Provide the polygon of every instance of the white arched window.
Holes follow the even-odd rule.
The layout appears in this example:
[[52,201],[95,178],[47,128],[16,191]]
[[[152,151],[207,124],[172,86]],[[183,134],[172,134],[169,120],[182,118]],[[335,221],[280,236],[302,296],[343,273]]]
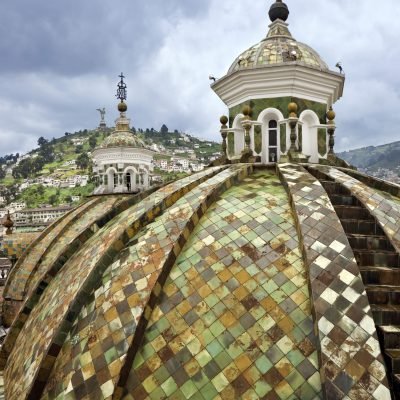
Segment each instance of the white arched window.
[[301,146],[303,154],[309,156],[309,162],[314,163],[319,163],[318,142],[318,131],[319,119],[317,115],[314,111],[310,110],[304,110],[300,115],[299,120],[302,124],[302,141]]
[[281,152],[280,145],[281,147],[280,138],[280,132],[279,128],[282,121],[284,121],[284,117],[282,113],[277,109],[273,108],[268,108],[263,110],[258,117],[257,122],[261,124],[262,128],[262,150],[261,159],[262,163],[279,162]]
[[268,124],[268,162],[277,162],[278,156],[278,124],[276,120],[270,120]]

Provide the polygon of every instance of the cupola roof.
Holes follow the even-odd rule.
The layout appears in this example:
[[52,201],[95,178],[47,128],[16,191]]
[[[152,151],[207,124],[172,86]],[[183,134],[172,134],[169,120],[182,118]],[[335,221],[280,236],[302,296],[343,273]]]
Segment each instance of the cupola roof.
[[289,11],[286,4],[279,0],[270,7],[269,15],[272,22],[269,26],[269,30],[267,36],[260,42],[252,46],[237,57],[229,69],[228,74],[240,70],[278,64],[296,63],[323,70],[329,70],[328,66],[314,49],[303,43],[296,41],[292,36],[288,28],[286,21],[289,15]]

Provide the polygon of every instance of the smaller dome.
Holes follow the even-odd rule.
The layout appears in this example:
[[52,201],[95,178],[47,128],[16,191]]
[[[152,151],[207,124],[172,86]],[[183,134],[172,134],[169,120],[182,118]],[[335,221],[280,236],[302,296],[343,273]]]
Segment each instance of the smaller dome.
[[286,4],[281,1],[283,0],[276,0],[276,1],[271,7],[269,11],[269,16],[271,21],[273,22],[278,19],[280,19],[284,21],[286,21],[289,15],[289,10]]
[[305,44],[295,40],[288,29],[286,23],[278,19],[271,24],[267,37],[241,54],[236,59],[228,71],[228,74],[240,70],[279,64],[295,63],[323,70],[329,70],[328,66],[322,59],[317,52]]
[[104,140],[100,147],[101,148],[129,147],[140,148],[145,147],[144,142],[129,131],[116,131]]

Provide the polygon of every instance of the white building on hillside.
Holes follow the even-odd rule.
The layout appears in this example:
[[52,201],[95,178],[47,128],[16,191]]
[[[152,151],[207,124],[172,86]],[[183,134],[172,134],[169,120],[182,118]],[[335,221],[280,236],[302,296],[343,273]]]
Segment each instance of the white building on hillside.
[[14,218],[16,223],[28,223],[47,222],[55,220],[59,218],[67,212],[71,210],[71,206],[67,206],[63,207],[62,206],[58,207],[47,207],[31,209],[26,209],[16,212]]

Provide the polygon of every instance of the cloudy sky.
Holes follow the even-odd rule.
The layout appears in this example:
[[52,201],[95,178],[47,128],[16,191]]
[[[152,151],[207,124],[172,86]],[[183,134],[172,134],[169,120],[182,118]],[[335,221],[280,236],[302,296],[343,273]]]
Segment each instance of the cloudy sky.
[[[117,115],[115,93],[119,73],[123,71],[127,78],[129,114],[135,127],[158,129],[164,122],[169,128],[182,130],[197,136],[219,140],[219,116],[227,111],[209,86],[209,73],[221,78],[239,53],[262,39],[266,34],[269,21],[267,13],[272,0],[237,1],[233,0],[121,0],[117,2],[106,0],[2,0],[0,10],[0,154],[23,152],[34,148],[39,136],[58,137],[67,132],[98,126],[99,116],[95,108],[106,107],[106,120],[110,126]],[[315,48],[333,70],[337,61],[341,61],[346,73],[345,96],[336,104],[337,120],[337,151],[400,140],[400,48],[398,42],[400,26],[395,18],[400,15],[400,1],[385,0],[381,7],[375,0],[286,0],[290,10],[289,23],[293,37]]]

